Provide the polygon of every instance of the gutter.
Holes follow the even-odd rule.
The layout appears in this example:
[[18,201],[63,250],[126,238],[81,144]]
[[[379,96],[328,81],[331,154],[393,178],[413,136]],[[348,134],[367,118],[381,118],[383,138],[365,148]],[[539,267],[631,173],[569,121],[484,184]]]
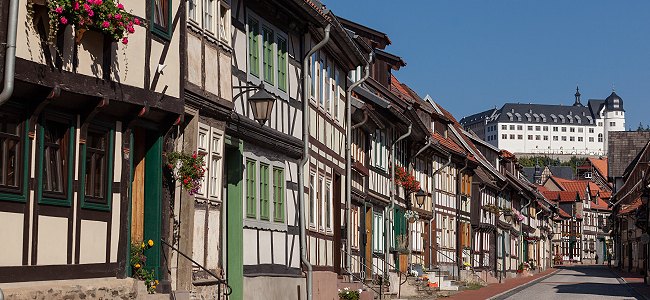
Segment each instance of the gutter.
[[302,104],[303,122],[302,126],[303,136],[303,156],[298,167],[299,203],[300,239],[301,251],[300,256],[302,262],[307,268],[306,282],[307,286],[307,300],[312,300],[313,296],[313,267],[307,258],[306,239],[305,206],[305,191],[304,180],[305,174],[304,170],[306,165],[310,158],[309,149],[309,117],[310,113],[309,102],[309,89],[310,85],[309,64],[310,57],[317,51],[329,42],[331,25],[329,23],[324,29],[325,37],[307,53],[303,61],[303,68],[302,72],[303,78],[303,87]]
[[395,200],[394,200],[396,191],[395,184],[395,167],[396,169],[395,160],[395,148],[396,144],[410,135],[412,131],[412,125],[413,124],[409,123],[407,132],[394,141],[391,145],[391,179],[390,184],[390,205],[387,209],[387,214],[384,219],[385,223],[385,229],[384,234],[385,238],[384,261],[384,270],[385,278],[387,278],[388,268],[387,263],[389,259],[389,253],[390,243],[391,239],[387,237],[392,237],[391,231],[389,232],[391,220],[389,218],[393,212],[395,204]]
[[4,86],[2,91],[0,94],[0,105],[4,104],[10,100],[14,90],[15,69],[16,53],[16,41],[18,17],[19,0],[10,0],[9,9],[8,26],[5,57],[4,74]]
[[451,165],[452,161],[452,156],[453,155],[449,154],[447,163],[446,163],[441,167],[434,172],[431,177],[432,179],[432,205],[431,209],[433,218],[429,220],[429,246],[428,244],[429,250],[429,267],[431,270],[432,258],[432,250],[431,252],[433,242],[432,233],[432,223],[436,215],[435,210],[436,200],[436,183],[435,176],[444,169]]
[[351,221],[351,187],[352,183],[351,174],[351,166],[352,162],[351,151],[351,140],[352,130],[364,124],[368,118],[368,114],[365,110],[363,122],[352,126],[351,109],[352,90],[367,80],[370,74],[370,65],[375,54],[372,51],[369,55],[369,59],[364,69],[365,73],[361,79],[351,84],[346,91],[346,141],[345,151],[346,163],[346,182],[345,207],[346,211],[345,215],[346,221],[346,254],[345,269],[351,273],[351,265],[352,255],[351,250],[352,228],[350,227]]

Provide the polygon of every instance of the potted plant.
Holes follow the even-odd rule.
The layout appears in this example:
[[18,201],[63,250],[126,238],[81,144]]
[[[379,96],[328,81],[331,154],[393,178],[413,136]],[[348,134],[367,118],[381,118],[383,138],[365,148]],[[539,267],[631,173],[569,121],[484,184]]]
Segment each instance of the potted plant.
[[166,154],[167,162],[168,162],[167,167],[171,170],[173,179],[181,182],[181,187],[187,191],[189,195],[193,195],[199,191],[201,187],[201,183],[206,171],[204,167],[205,164],[204,159],[204,155],[200,155],[195,152],[191,155],[179,152],[171,152]]
[[130,263],[133,276],[137,279],[144,281],[148,293],[153,294],[159,282],[155,277],[154,270],[147,270],[146,266],[147,258],[144,251],[153,247],[155,242],[153,240],[149,240],[146,242],[134,243],[131,245],[130,258]]
[[399,185],[403,188],[406,195],[417,192],[420,188],[420,182],[415,179],[415,176],[409,173],[402,167],[397,166],[395,170],[395,184]]
[[339,289],[338,290],[338,295],[340,300],[358,300],[360,299],[360,295],[363,291],[361,289],[357,290],[352,290],[347,287],[346,286],[343,290]]
[[141,20],[133,16],[125,9],[124,5],[114,0],[29,0],[27,9],[33,11],[33,5],[47,6],[49,21],[49,39],[55,38],[57,32],[62,26],[73,25],[77,33],[76,40],[78,44],[81,40],[85,31],[90,30],[99,32],[109,37],[114,41],[121,41],[124,45],[128,44],[128,35],[135,32],[135,26],[139,26],[144,25]]

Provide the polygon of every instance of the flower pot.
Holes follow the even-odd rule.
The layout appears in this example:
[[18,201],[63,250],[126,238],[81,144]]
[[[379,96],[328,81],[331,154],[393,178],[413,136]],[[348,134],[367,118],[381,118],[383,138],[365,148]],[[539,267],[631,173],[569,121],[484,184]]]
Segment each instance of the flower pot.
[[75,39],[77,45],[79,45],[80,44],[87,29],[81,28],[76,30]]

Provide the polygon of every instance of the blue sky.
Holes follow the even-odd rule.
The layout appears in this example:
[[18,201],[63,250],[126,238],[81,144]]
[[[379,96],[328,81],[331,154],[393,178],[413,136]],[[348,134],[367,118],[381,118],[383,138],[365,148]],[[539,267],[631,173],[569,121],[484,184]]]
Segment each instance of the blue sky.
[[394,74],[423,97],[429,94],[458,118],[509,102],[560,104],[572,105],[576,84],[580,86],[583,102],[591,98],[603,99],[610,94],[613,84],[627,111],[626,126],[636,129],[639,123],[650,124],[650,106],[647,101],[650,91],[650,1],[559,0],[529,1],[518,0],[486,1],[435,0],[429,1],[347,0],[324,0],[325,4],[338,15],[386,33],[393,42],[386,50],[402,57],[408,65]]

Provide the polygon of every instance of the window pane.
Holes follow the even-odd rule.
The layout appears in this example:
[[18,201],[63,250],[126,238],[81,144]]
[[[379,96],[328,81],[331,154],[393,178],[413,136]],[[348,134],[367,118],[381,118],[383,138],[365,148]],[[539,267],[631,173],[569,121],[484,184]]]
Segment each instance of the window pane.
[[273,53],[274,35],[274,31],[268,28],[264,27],[262,28],[263,48],[263,64],[264,80],[269,83],[274,84],[274,57]]
[[274,168],[274,220],[278,222],[284,222],[284,180],[285,182],[284,174],[282,169]]
[[11,112],[8,112],[0,114],[0,165],[2,172],[0,178],[0,186],[18,190],[20,183],[19,177],[20,169],[20,143],[22,136],[21,132],[20,119],[17,114]]
[[204,0],[204,4],[203,11],[204,15],[203,22],[203,27],[207,30],[211,32],[213,31],[213,1],[215,0]]
[[166,30],[168,27],[169,13],[168,0],[154,0],[154,24],[159,26]]
[[326,183],[325,202],[325,218],[326,228],[330,228],[331,226],[331,210],[330,206],[331,202],[330,198],[331,196],[331,187],[330,183]]
[[260,189],[260,219],[265,220],[269,220],[269,186],[268,182],[269,174],[269,166],[264,164],[260,164],[260,181],[259,185]]
[[44,191],[49,192],[64,193],[64,185],[67,174],[67,167],[66,134],[68,129],[66,124],[56,122],[47,120],[43,128],[44,132],[44,138],[43,143],[44,147],[43,170],[43,187]]
[[246,205],[246,214],[248,218],[256,218],[256,162],[253,160],[247,160],[246,165],[246,199],[247,200]]
[[248,40],[249,62],[249,72],[255,76],[259,76],[259,46],[258,42],[259,38],[259,24],[257,20],[250,18],[249,21],[249,35]]
[[278,37],[277,42],[277,53],[278,75],[278,88],[282,90],[282,91],[286,91],[287,89],[287,43],[285,39],[281,37]]

